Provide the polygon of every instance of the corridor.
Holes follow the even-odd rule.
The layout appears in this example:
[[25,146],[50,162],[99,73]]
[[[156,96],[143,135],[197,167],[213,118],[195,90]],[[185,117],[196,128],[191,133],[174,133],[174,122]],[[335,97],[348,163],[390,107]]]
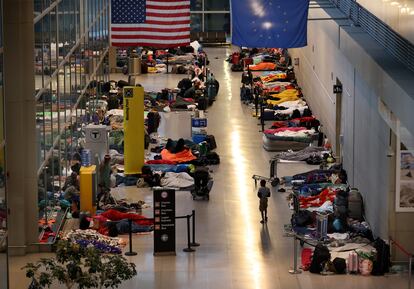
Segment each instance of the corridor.
[[[138,252],[137,257],[127,257],[130,261],[137,264],[138,275],[135,279],[125,282],[121,288],[158,289],[308,289],[376,288],[380,289],[393,288],[405,288],[406,284],[403,278],[398,276],[386,277],[367,277],[347,275],[339,276],[318,276],[306,272],[300,275],[290,275],[288,271],[293,263],[293,240],[283,236],[283,226],[290,222],[291,213],[287,205],[286,195],[274,190],[269,201],[269,222],[264,225],[260,224],[259,205],[252,178],[253,174],[268,176],[268,161],[272,154],[265,151],[262,147],[262,138],[257,120],[252,117],[252,110],[240,102],[240,73],[232,73],[225,59],[230,52],[230,48],[206,48],[209,57],[211,70],[220,83],[220,90],[216,103],[208,110],[208,131],[216,137],[221,162],[219,166],[213,167],[214,184],[209,202],[193,201],[188,192],[177,192],[177,215],[188,214],[195,208],[197,215],[197,241],[202,245],[193,253],[186,253],[182,251],[186,243],[186,230],[184,222],[177,222],[177,257],[153,257],[152,235],[134,235],[134,250]],[[174,87],[183,76],[175,75],[152,75],[143,77],[141,82],[146,90],[154,90],[165,87]],[[29,257],[11,259],[11,289],[26,288],[21,283],[24,279],[21,268]],[[296,165],[286,168],[280,167],[279,176],[305,171],[308,167]],[[39,255],[30,255],[30,259],[37,259]],[[149,192],[144,199],[151,201]]]

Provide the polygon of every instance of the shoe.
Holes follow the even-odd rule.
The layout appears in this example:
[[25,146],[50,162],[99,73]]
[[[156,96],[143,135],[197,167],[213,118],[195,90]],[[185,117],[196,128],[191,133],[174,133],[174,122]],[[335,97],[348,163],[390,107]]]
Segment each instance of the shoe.
[[266,221],[262,220],[260,222],[261,224],[265,224],[263,223]]
[[265,222],[269,221],[268,220],[267,216],[265,219]]

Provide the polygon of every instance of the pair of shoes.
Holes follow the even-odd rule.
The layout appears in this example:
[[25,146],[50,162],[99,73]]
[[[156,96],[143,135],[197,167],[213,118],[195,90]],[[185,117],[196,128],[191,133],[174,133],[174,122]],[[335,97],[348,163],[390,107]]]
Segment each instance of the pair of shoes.
[[263,220],[261,220],[260,223],[263,224],[266,222]]

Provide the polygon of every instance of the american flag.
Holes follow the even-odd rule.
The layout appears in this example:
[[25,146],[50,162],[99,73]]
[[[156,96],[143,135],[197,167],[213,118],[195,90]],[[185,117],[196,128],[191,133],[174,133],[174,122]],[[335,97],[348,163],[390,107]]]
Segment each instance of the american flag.
[[190,41],[190,0],[181,1],[177,0],[111,0],[111,41],[113,46],[148,46],[158,48],[169,48],[189,45]]

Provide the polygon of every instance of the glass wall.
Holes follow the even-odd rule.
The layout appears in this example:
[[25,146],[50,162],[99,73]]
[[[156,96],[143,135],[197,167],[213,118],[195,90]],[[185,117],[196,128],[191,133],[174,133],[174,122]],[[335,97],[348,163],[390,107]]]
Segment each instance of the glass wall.
[[5,149],[4,126],[4,106],[3,83],[3,16],[2,9],[4,1],[0,0],[0,289],[4,289],[8,288],[8,267],[7,244],[7,207],[6,202],[5,177]]
[[48,243],[54,241],[54,231],[72,204],[65,198],[65,181],[72,171],[72,166],[79,160],[78,155],[83,124],[88,121],[94,112],[97,101],[101,96],[100,89],[100,83],[109,80],[108,71],[109,23],[109,0],[34,0],[35,6],[34,12],[35,48],[34,70],[36,87],[35,95],[37,103],[36,121],[37,125],[38,147],[38,174],[39,234],[40,242]]
[[230,0],[191,0],[191,32],[217,32],[224,31],[229,35],[231,31],[230,18]]

